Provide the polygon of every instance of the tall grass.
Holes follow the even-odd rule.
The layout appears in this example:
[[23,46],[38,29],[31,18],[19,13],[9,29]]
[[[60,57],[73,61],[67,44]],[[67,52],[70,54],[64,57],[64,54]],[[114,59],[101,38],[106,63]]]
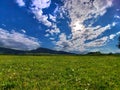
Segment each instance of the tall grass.
[[2,55],[4,56],[0,56],[0,90],[120,90],[120,56],[66,56],[68,55],[60,56],[58,55],[56,56],[16,56]]

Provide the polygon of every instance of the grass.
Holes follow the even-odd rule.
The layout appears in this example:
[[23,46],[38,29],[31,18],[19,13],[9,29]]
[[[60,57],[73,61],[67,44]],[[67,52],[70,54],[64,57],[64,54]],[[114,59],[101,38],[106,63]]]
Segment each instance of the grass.
[[120,56],[64,56],[60,55],[54,56],[17,56],[1,55],[0,58],[0,90],[120,90]]

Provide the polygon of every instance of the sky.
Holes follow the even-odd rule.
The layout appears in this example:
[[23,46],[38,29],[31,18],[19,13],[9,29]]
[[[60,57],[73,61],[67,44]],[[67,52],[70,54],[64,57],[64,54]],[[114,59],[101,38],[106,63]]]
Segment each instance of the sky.
[[120,51],[117,47],[118,42],[118,38],[120,35],[120,0],[0,0],[0,47],[5,47],[20,50],[31,50],[36,49],[40,47],[69,52],[82,53],[99,51],[105,53],[116,53],[120,52]]

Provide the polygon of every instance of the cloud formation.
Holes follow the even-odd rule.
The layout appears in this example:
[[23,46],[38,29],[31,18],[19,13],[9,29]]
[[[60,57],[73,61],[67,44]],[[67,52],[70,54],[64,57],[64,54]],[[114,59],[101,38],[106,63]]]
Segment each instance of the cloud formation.
[[[32,14],[33,13],[34,14],[34,18],[36,19],[41,23],[48,27],[52,27],[52,25],[55,21],[56,23],[56,17],[57,19],[56,13],[58,10],[58,5],[56,4],[55,3],[56,7],[57,8],[53,9],[52,14],[50,13],[44,13],[43,9],[45,9],[49,8],[51,4],[51,0],[30,0],[31,4],[28,6]],[[28,3],[23,1],[24,0],[16,0],[16,2],[17,2],[19,6],[25,6],[25,3]]]
[[19,50],[30,50],[35,49],[39,47],[40,47],[40,45],[37,40],[36,38],[28,36],[25,35],[14,31],[12,32],[10,32],[1,28],[0,29],[0,43],[1,47],[5,47]]
[[[71,20],[70,26],[71,28],[71,37],[72,38],[68,39],[68,35],[67,35],[64,33],[63,33],[59,36],[59,40],[55,42],[57,46],[56,49],[70,51],[78,51],[82,52],[83,51],[87,51],[91,48],[95,48],[103,46],[111,39],[113,39],[117,34],[112,35],[108,36],[101,35],[108,30],[109,30],[116,25],[115,21],[114,23],[103,26],[100,25],[94,26],[93,25],[97,19],[98,17],[102,17],[107,11],[108,8],[112,7],[112,0],[97,0],[89,2],[91,1],[89,0],[65,0],[64,2],[64,6],[61,7],[61,9],[62,13],[68,15],[68,16]],[[88,20],[89,24],[86,24],[85,21],[86,21]],[[68,13],[66,13],[67,11]],[[67,14],[69,13],[69,15]],[[92,20],[89,20],[90,19]]]
[[[56,45],[55,49],[66,51],[76,51],[81,52],[88,51],[92,48],[97,48],[106,45],[109,41],[114,39],[118,34],[119,36],[119,32],[114,33],[116,34],[111,34],[107,36],[103,35],[103,33],[104,33],[117,25],[117,23],[115,22],[108,24],[101,26],[103,25],[96,25],[93,26],[97,21],[98,18],[104,16],[108,9],[109,8],[113,6],[113,0],[62,0],[64,4],[62,6],[58,7],[57,5],[55,10],[53,10],[54,15],[49,13],[47,14],[43,12],[43,9],[49,8],[51,4],[51,0],[31,0],[31,4],[29,7],[31,11],[34,15],[37,20],[41,23],[50,28],[46,30],[46,34],[44,36],[48,38]],[[71,28],[70,34],[69,35],[64,32],[62,32],[66,30],[61,31],[60,28],[57,27],[57,18],[58,18],[57,14],[55,14],[59,9],[59,18],[65,19],[64,18],[64,16],[68,17],[70,20],[70,22],[68,26]],[[23,5],[21,4],[23,0],[17,0],[20,7],[21,6]],[[119,19],[119,16],[117,15],[113,17]],[[88,23],[85,22],[88,21]]]
[[43,12],[42,8],[43,9],[48,8],[50,6],[51,2],[51,0],[32,0],[31,9],[32,13],[34,14],[36,19],[40,22],[47,26],[51,26],[52,24],[48,19],[48,15],[44,15]]

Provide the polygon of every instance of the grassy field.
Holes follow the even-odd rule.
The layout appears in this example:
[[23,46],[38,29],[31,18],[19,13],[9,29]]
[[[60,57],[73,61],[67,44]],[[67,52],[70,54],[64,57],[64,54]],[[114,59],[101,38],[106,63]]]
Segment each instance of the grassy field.
[[64,56],[60,55],[54,56],[17,56],[1,55],[0,58],[0,90],[120,90],[120,56]]

